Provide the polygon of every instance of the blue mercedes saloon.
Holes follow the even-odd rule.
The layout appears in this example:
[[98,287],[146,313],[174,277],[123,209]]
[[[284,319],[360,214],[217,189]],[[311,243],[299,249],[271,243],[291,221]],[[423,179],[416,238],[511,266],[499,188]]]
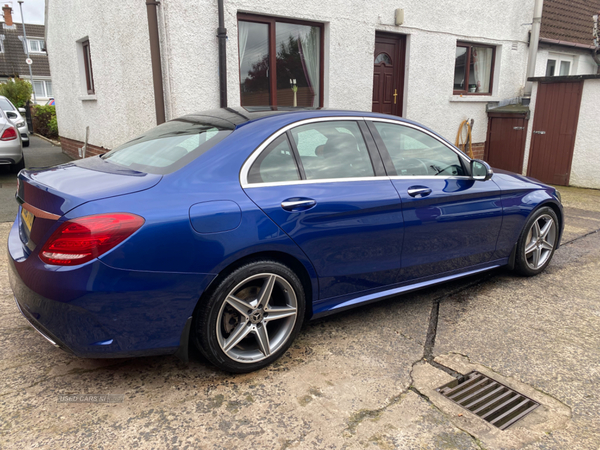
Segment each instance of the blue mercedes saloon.
[[374,113],[324,110],[274,111],[268,108],[227,108],[188,115],[159,126],[105,154],[52,167],[22,170],[18,177],[19,212],[8,239],[9,274],[18,309],[37,331],[53,344],[80,357],[97,358],[174,354],[187,361],[190,342],[215,366],[229,372],[249,372],[270,364],[286,351],[306,321],[391,296],[503,266],[527,277],[544,271],[559,245],[564,223],[560,194],[552,187],[526,177],[492,169],[483,161],[473,160],[435,132],[409,120]]

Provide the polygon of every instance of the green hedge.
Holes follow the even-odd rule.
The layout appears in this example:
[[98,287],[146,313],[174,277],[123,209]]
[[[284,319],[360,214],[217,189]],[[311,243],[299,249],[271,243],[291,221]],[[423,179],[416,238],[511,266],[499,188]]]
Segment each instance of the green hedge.
[[32,119],[34,132],[38,133],[49,138],[58,138],[59,133],[58,128],[55,109],[55,106],[51,105],[34,105],[32,108]]
[[17,108],[24,107],[27,101],[31,98],[33,89],[31,84],[29,82],[19,78],[14,78],[0,84],[0,95],[7,97]]

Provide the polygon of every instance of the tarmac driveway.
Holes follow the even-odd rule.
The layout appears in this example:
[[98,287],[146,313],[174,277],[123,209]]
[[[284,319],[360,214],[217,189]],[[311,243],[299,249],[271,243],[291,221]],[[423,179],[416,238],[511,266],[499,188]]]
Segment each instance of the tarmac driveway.
[[[111,448],[298,449],[426,448],[490,449],[495,448],[598,449],[600,445],[600,237],[600,191],[561,188],[567,213],[567,226],[562,246],[546,273],[534,278],[520,278],[499,270],[385,301],[307,324],[289,352],[277,364],[255,373],[236,376],[217,371],[196,353],[187,367],[174,357],[109,360],[81,360],[51,346],[18,314],[6,276],[6,254],[0,253],[0,310],[3,318],[0,329],[0,448]],[[432,389],[474,368],[493,376],[541,402],[541,407],[504,432],[446,402]],[[108,403],[69,403],[62,400],[81,394],[94,395],[118,394]],[[4,243],[11,223],[0,223],[0,238]]]

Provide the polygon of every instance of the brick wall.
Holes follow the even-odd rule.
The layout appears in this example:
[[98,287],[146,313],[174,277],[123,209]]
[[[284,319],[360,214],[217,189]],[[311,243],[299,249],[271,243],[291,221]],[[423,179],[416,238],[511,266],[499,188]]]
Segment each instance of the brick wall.
[[[74,140],[62,137],[60,137],[60,140],[63,153],[68,155],[74,159],[80,159],[79,153],[78,149],[83,147],[84,143],[81,141]],[[104,148],[88,144],[86,152],[86,157],[95,156],[104,153],[109,150]]]
[[480,159],[483,160],[484,158],[485,143],[473,143],[472,146],[473,157],[476,159]]
[[[475,159],[479,159],[483,160],[484,158],[485,147],[485,143],[473,143],[471,147],[473,154],[473,158]],[[468,152],[464,150],[464,146],[459,144],[459,148],[464,151],[468,154]]]

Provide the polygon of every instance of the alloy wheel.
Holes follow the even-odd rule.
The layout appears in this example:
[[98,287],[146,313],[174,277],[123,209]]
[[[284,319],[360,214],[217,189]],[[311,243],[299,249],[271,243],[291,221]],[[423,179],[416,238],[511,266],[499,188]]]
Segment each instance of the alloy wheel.
[[225,298],[218,313],[216,326],[217,338],[220,348],[230,359],[242,363],[253,363],[263,360],[279,350],[288,340],[296,323],[298,307],[296,295],[293,288],[285,278],[272,273],[262,273],[247,278],[233,288]]
[[556,244],[557,234],[557,227],[553,218],[547,214],[543,214],[534,221],[527,235],[526,240],[527,243],[524,250],[526,262],[530,269],[537,270],[546,264],[550,257]]

